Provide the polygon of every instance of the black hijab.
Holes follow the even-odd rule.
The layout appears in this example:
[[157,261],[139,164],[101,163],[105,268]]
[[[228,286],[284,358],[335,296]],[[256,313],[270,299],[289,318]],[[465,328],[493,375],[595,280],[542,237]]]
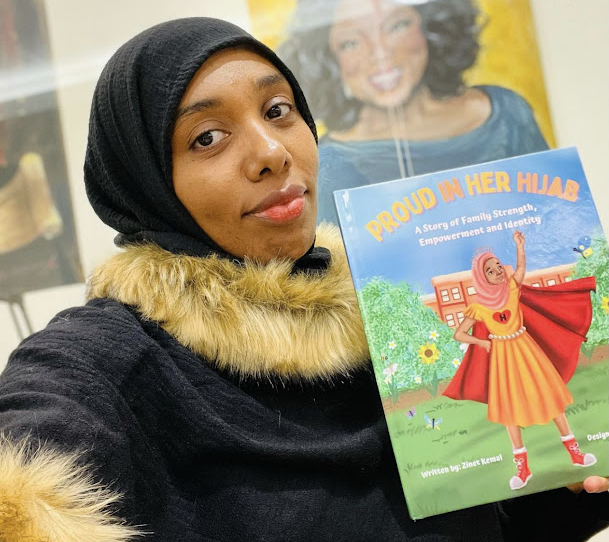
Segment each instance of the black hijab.
[[[203,257],[212,253],[230,257],[198,225],[178,199],[173,189],[171,140],[175,113],[188,84],[202,64],[214,53],[227,48],[245,46],[270,61],[286,78],[292,88],[297,108],[317,139],[315,124],[301,89],[294,76],[274,52],[240,28],[228,22],[211,18],[184,18],[159,24],[137,35],[121,47],[111,58],[102,72],[94,93],[89,126],[89,135],[84,170],[87,195],[96,213],[108,225],[119,232],[114,242],[119,245],[141,242],[152,242],[171,252]],[[296,268],[325,267],[329,257],[329,251],[311,248],[304,258],[296,263]]]

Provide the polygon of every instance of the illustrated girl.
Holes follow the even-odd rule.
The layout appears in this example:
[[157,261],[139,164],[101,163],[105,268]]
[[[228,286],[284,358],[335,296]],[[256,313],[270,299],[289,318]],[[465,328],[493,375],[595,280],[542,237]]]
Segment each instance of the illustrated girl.
[[465,317],[455,332],[454,339],[471,345],[461,365],[444,394],[454,399],[469,399],[488,403],[488,420],[505,426],[512,444],[517,473],[509,482],[510,488],[516,490],[525,487],[532,476],[527,459],[527,450],[523,441],[521,428],[537,424],[542,425],[554,421],[573,464],[579,467],[587,467],[596,463],[596,457],[590,453],[582,453],[566,419],[565,408],[574,401],[566,385],[576,368],[580,347],[590,326],[592,315],[590,291],[595,289],[595,278],[590,277],[548,287],[535,288],[522,285],[526,268],[524,233],[516,230],[513,235],[517,251],[517,264],[514,274],[509,276],[497,257],[489,250],[476,255],[472,262],[473,285],[476,291],[476,302],[469,305],[464,312]]

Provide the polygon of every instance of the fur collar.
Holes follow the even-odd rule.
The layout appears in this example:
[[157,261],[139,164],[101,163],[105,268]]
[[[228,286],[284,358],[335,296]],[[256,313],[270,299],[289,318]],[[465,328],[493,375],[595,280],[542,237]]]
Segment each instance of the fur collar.
[[213,256],[201,258],[173,254],[151,244],[129,247],[98,268],[91,276],[88,287],[88,298],[110,298],[134,307],[146,319],[159,322],[165,330],[194,352],[216,364],[219,368],[246,376],[260,377],[270,375],[300,378],[331,378],[336,375],[344,375],[365,364],[369,357],[363,326],[340,234],[335,226],[324,225],[317,230],[317,244],[331,250],[332,261],[326,272],[318,275],[299,273],[290,275],[291,263],[284,261],[274,261],[264,266],[250,262],[244,266]]

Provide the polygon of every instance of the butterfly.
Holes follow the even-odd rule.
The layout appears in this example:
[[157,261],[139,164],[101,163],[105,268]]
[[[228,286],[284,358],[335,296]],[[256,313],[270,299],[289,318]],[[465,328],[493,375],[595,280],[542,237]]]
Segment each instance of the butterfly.
[[426,414],[424,414],[424,418],[426,425],[427,428],[440,430],[440,423],[442,423],[442,418],[431,418]]
[[577,247],[573,247],[573,251],[580,253],[584,258],[587,258],[593,254],[593,250],[590,246],[591,244],[591,240],[590,236],[581,236],[577,243]]
[[416,410],[414,406],[410,408],[404,413],[409,419],[412,419],[416,414]]

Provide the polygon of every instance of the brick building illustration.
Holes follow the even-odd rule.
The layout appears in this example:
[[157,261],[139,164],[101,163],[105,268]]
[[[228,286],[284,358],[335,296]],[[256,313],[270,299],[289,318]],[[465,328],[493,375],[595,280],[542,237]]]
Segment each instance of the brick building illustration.
[[[441,319],[450,327],[457,327],[462,321],[464,317],[463,312],[466,306],[476,301],[476,294],[470,270],[444,275],[439,275],[430,279],[435,292],[420,297],[424,304],[436,312]],[[533,287],[548,286],[569,282],[572,278],[571,273],[576,263],[570,263],[527,272],[523,283]],[[505,268],[508,275],[514,274],[513,266],[506,265]]]

